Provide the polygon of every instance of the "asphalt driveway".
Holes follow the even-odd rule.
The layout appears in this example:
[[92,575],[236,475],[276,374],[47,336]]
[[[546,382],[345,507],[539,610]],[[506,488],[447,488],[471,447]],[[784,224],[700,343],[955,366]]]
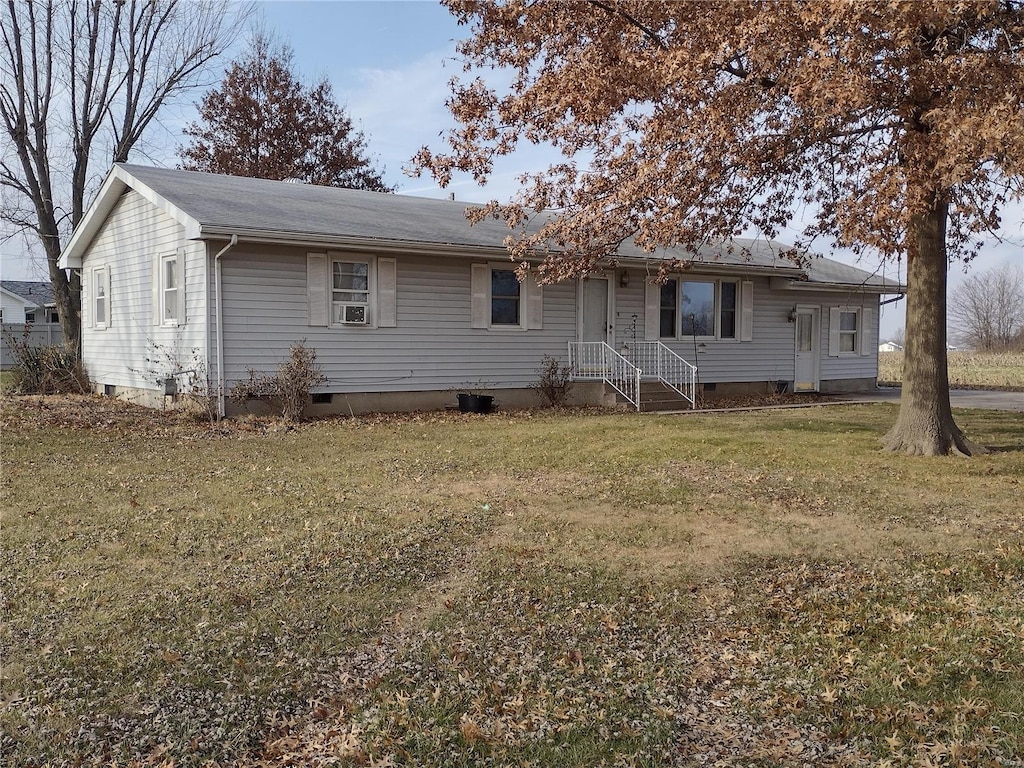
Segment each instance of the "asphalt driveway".
[[[988,390],[971,390],[958,389],[950,391],[951,406],[955,408],[981,408],[1024,413],[1024,392]],[[873,392],[837,396],[837,401],[848,402],[899,402],[901,389],[893,387],[879,387]]]

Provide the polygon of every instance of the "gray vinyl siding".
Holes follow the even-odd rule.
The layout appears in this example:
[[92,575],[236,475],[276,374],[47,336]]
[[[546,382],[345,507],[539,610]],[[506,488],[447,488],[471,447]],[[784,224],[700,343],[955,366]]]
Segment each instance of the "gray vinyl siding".
[[[724,382],[792,381],[795,368],[795,325],[787,320],[793,305],[820,306],[819,344],[821,380],[877,377],[877,347],[880,299],[874,294],[854,294],[838,292],[800,290],[785,291],[771,290],[768,277],[752,277],[754,305],[753,310],[753,339],[747,343],[732,339],[696,339],[696,354],[692,338],[662,339],[663,343],[690,362],[696,361],[701,383]],[[829,308],[837,306],[871,308],[869,338],[874,340],[867,356],[829,357]],[[636,314],[636,340],[645,340],[644,281],[633,279],[628,287],[615,286],[615,343],[618,350],[632,342],[633,315]],[[702,275],[700,279],[738,280],[735,276],[717,278]]]
[[388,254],[397,260],[397,326],[392,328],[309,326],[307,313],[306,250],[239,245],[222,258],[224,348],[226,387],[247,376],[248,369],[272,373],[287,357],[290,345],[304,339],[317,353],[317,362],[329,381],[319,389],[325,392],[384,392],[519,388],[534,384],[544,354],[566,360],[567,342],[576,338],[576,286],[570,283],[544,287],[542,330],[495,330],[471,328],[471,265],[485,260]]
[[[184,228],[134,191],[128,191],[120,199],[91,245],[83,260],[83,297],[82,348],[88,374],[95,383],[157,390],[156,379],[179,369],[205,364],[205,346],[206,276],[203,244],[184,242]],[[153,290],[153,265],[157,255],[172,252],[182,246],[186,247],[184,271],[186,313],[185,322],[174,328],[154,325]],[[95,268],[104,266],[109,269],[108,328],[93,328],[92,285],[90,278]]]

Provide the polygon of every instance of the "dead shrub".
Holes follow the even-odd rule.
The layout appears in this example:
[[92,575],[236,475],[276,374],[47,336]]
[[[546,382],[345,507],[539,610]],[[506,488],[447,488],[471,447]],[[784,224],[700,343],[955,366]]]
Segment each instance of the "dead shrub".
[[305,339],[291,346],[289,358],[278,368],[277,374],[271,375],[248,369],[249,380],[239,382],[232,387],[230,397],[237,402],[263,398],[268,399],[278,407],[283,418],[290,422],[301,421],[305,408],[311,403],[311,390],[327,381],[316,361],[316,350],[305,347]]
[[561,407],[565,404],[572,385],[571,375],[572,371],[571,366],[563,365],[556,357],[545,355],[537,371],[539,375],[538,381],[531,386],[541,397],[549,407]]
[[47,394],[70,393],[87,394],[90,390],[90,382],[82,364],[76,347],[68,342],[51,345],[34,345],[29,342],[27,332],[20,338],[6,331],[4,336],[15,362],[12,372],[12,391],[22,394]]

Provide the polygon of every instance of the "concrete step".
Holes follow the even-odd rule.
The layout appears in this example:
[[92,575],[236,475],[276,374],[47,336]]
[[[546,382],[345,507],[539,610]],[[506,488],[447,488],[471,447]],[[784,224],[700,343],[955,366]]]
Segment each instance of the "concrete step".
[[[641,382],[641,410],[647,412],[682,410],[686,410],[692,407],[690,403],[673,390],[660,382],[646,382]],[[628,404],[627,400],[615,391],[616,402],[620,404]]]

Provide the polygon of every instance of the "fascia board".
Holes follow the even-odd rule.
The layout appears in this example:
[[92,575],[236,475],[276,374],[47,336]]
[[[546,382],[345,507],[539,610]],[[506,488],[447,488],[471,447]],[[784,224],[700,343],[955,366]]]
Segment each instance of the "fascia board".
[[770,287],[774,290],[839,292],[847,293],[852,292],[858,292],[876,294],[902,294],[907,292],[907,286],[893,283],[882,285],[876,285],[861,283],[817,282],[805,280],[797,280],[780,277],[771,279]]
[[67,243],[58,261],[58,266],[62,269],[81,268],[84,254],[100,230],[126,189],[132,189],[184,227],[187,237],[195,239],[199,232],[199,222],[158,194],[123,168],[115,164],[109,173],[92,204]]
[[332,235],[312,235],[307,233],[283,232],[237,228],[221,225],[205,225],[200,227],[197,235],[192,235],[190,239],[212,240],[228,238],[236,233],[240,241],[255,244],[280,245],[353,251],[358,250],[378,252],[459,256],[485,258],[508,258],[508,251],[503,247],[493,247],[352,237]]
[[[787,267],[746,264],[733,264],[722,262],[687,262],[683,259],[681,267],[669,270],[670,274],[675,275],[680,274],[719,275],[725,273],[741,275],[768,275],[777,276],[781,274],[787,277],[779,279],[797,279],[805,273],[798,267]],[[658,261],[647,260],[630,257],[616,257],[616,267],[650,270],[652,274],[657,272],[661,265]]]

